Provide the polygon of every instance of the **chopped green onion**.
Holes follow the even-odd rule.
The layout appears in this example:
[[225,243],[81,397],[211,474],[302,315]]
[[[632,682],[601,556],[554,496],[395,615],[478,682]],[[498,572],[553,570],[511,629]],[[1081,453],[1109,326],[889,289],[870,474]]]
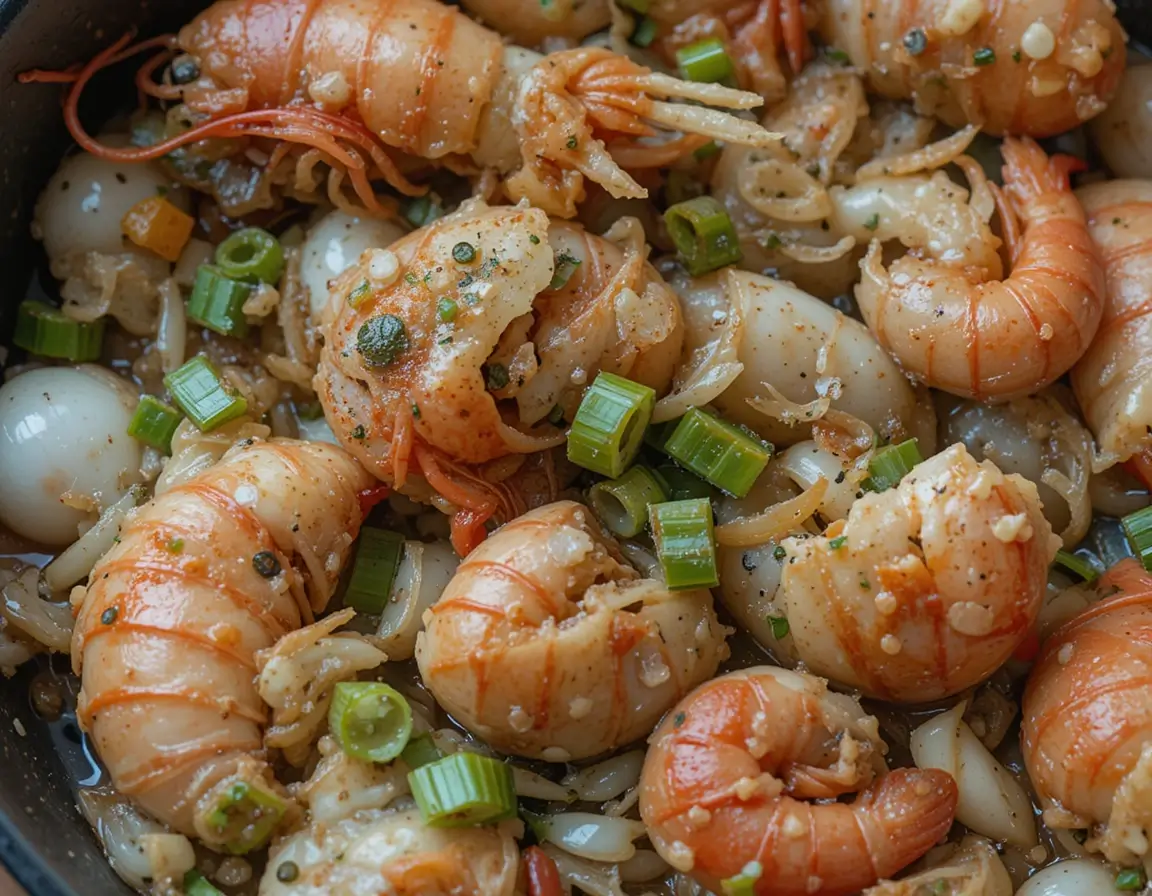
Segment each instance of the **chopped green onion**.
[[633,461],[640,449],[655,401],[655,392],[651,388],[612,374],[601,372],[583,396],[567,438],[567,457],[572,463],[613,479],[618,478]]
[[619,478],[600,482],[593,486],[589,493],[589,503],[609,530],[619,537],[631,538],[641,533],[647,523],[649,506],[667,501],[668,497],[659,481],[647,467],[637,465],[630,468]]
[[461,264],[467,264],[473,261],[476,257],[476,250],[473,245],[465,241],[457,242],[453,247],[452,252],[454,260]]
[[353,567],[344,602],[358,612],[376,615],[381,613],[390,597],[393,584],[403,555],[404,537],[399,533],[373,527],[361,527]]
[[283,250],[279,242],[273,235],[258,227],[247,227],[233,233],[217,246],[215,254],[216,263],[227,277],[250,282],[278,283],[284,266]]
[[724,491],[737,497],[745,497],[770,460],[774,448],[740,428],[693,407],[680,420],[664,447],[668,454],[690,471]]
[[715,493],[714,487],[697,476],[672,463],[658,465],[653,472],[665,491],[669,500],[676,501],[691,498],[706,498],[711,499]]
[[1100,572],[1091,561],[1083,557],[1060,549],[1056,554],[1054,561],[1054,565],[1060,566],[1071,572],[1089,584],[1099,578]]
[[1143,871],[1137,868],[1129,868],[1118,873],[1115,879],[1115,889],[1122,891],[1132,891],[1141,889],[1144,885],[1145,879]]
[[34,354],[77,362],[96,361],[101,355],[105,326],[104,317],[90,322],[73,320],[59,310],[45,303],[27,299],[19,305],[13,340],[15,345]]
[[202,873],[195,869],[190,869],[183,877],[183,890],[184,896],[223,896],[223,893],[209,882]]
[[387,763],[400,755],[410,739],[412,728],[412,715],[410,706],[403,696],[393,688],[381,682],[339,682],[335,686],[328,716],[330,730],[343,751],[354,758],[370,762]]
[[267,843],[285,812],[286,806],[282,798],[259,782],[237,780],[224,788],[216,802],[208,811],[204,819],[204,825],[210,834],[209,842],[220,846],[227,852],[239,855],[259,848]]
[[739,874],[721,881],[722,896],[755,896],[755,890],[756,884],[763,874],[763,868],[760,862],[752,861],[745,865]]
[[515,816],[518,809],[512,771],[509,766],[495,759],[469,752],[458,752],[410,771],[408,779],[413,795],[427,826],[444,828],[470,826],[497,822]]
[[128,435],[166,454],[170,452],[171,440],[183,416],[178,410],[149,394],[142,396],[126,430]]
[[721,152],[722,147],[714,140],[712,140],[693,151],[693,157],[698,161],[703,161],[716,155]]
[[894,487],[917,465],[922,462],[923,458],[918,449],[918,440],[914,438],[897,444],[885,446],[874,453],[869,465],[870,476],[863,484],[863,488],[876,492],[882,492]]
[[973,63],[977,66],[981,67],[993,64],[996,58],[994,50],[989,47],[982,47],[973,52]]
[[722,41],[715,37],[702,40],[677,50],[676,58],[681,76],[686,80],[694,82],[713,83],[731,81],[735,74],[735,67]]
[[717,569],[711,504],[707,499],[699,498],[652,505],[649,512],[654,541],[667,586],[671,590],[716,586],[719,582]]
[[429,733],[423,733],[410,738],[407,744],[401,753],[401,758],[410,769],[414,770],[441,759],[444,755],[436,745],[434,740]]
[[650,17],[645,15],[638,20],[632,33],[629,38],[629,42],[633,45],[640,48],[648,48],[654,41],[658,32],[658,24]]
[[734,226],[726,210],[716,199],[710,196],[700,196],[672,206],[665,211],[664,218],[670,237],[675,245],[680,259],[692,276],[699,276],[741,260],[742,254]]
[[177,407],[185,413],[202,432],[209,432],[230,421],[243,415],[248,409],[246,400],[223,382],[217,370],[205,356],[197,355],[176,370],[164,377],[164,383]]
[[439,321],[443,323],[450,323],[455,320],[458,312],[458,305],[456,301],[449,297],[443,297],[438,300],[437,305],[437,316]]
[[1152,507],[1145,507],[1121,519],[1121,525],[1127,537],[1134,554],[1140,559],[1146,569],[1152,572]]
[[222,335],[244,338],[248,332],[248,325],[242,308],[252,289],[250,284],[228,276],[219,268],[211,265],[202,265],[198,268],[192,292],[187,303],[187,316],[191,321]]
[[767,619],[773,638],[780,640],[787,636],[790,631],[790,624],[787,618],[783,616],[775,616],[769,615]]
[[409,347],[405,325],[399,317],[391,314],[384,314],[368,319],[357,331],[357,349],[367,364],[373,367],[384,367],[390,364]]
[[554,255],[554,273],[549,286],[549,290],[558,290],[564,288],[583,261],[565,249]]
[[874,231],[878,229],[880,222],[880,217],[879,213],[874,213],[864,222],[863,226],[870,231]]
[[444,215],[444,211],[437,198],[430,193],[424,196],[413,199],[408,205],[404,213],[407,220],[415,227],[419,228],[431,223]]

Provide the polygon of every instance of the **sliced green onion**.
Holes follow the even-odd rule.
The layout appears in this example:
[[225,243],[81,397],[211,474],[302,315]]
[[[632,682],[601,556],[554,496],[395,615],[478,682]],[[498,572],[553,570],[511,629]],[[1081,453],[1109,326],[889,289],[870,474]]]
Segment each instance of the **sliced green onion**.
[[166,454],[170,452],[172,438],[183,416],[178,410],[149,394],[142,396],[126,430],[128,435]]
[[217,246],[215,254],[216,263],[225,275],[237,280],[278,284],[284,265],[284,254],[280,243],[273,235],[258,227],[247,227],[233,233]]
[[205,826],[210,834],[210,843],[219,845],[227,852],[239,855],[259,848],[267,843],[285,812],[286,806],[282,798],[258,782],[236,781],[224,789],[214,805],[208,811],[204,819]]
[[548,289],[555,290],[563,289],[581,264],[582,260],[565,249],[554,255],[554,273]]
[[787,618],[783,616],[775,616],[769,615],[767,618],[773,638],[780,640],[787,636],[790,631],[790,624]]
[[412,771],[421,767],[440,760],[444,755],[436,745],[431,735],[427,733],[423,733],[410,738],[407,744],[401,753],[401,758]]
[[924,460],[918,448],[918,440],[914,438],[894,445],[889,445],[876,451],[869,464],[870,477],[863,483],[863,488],[876,492],[882,492],[894,487],[917,465]]
[[721,881],[722,896],[755,896],[755,890],[756,884],[763,875],[763,868],[760,862],[752,861],[745,865],[739,874]]
[[353,567],[344,602],[358,612],[376,615],[381,613],[390,597],[393,584],[403,555],[404,537],[400,533],[373,527],[361,527]]
[[706,498],[711,499],[715,494],[714,487],[700,478],[675,464],[668,463],[659,465],[653,472],[657,479],[661,484],[669,500],[675,501],[693,498]]
[[696,408],[692,408],[682,417],[664,446],[668,454],[690,471],[724,491],[737,497],[746,496],[772,456],[773,447],[739,428]]
[[589,493],[589,503],[608,529],[617,536],[631,538],[641,533],[647,523],[649,506],[667,501],[668,497],[659,481],[647,467],[637,465],[630,468],[619,478],[600,482],[593,486]]
[[711,503],[706,499],[701,498],[655,504],[650,507],[650,520],[655,544],[667,587],[671,590],[716,586],[719,582],[717,569]]
[[637,21],[633,31],[629,38],[629,42],[633,45],[640,48],[647,48],[655,41],[658,31],[658,24],[650,17],[645,15]]
[[357,759],[379,763],[387,763],[400,755],[410,739],[412,728],[412,715],[410,706],[401,694],[386,684],[378,682],[339,682],[334,688],[328,716],[330,730],[344,753]]
[[1089,583],[1094,581],[1100,576],[1100,571],[1087,558],[1060,549],[1056,554],[1054,561],[1054,565],[1060,566]]
[[1129,868],[1118,873],[1115,879],[1115,889],[1122,891],[1132,891],[1141,889],[1144,885],[1145,879],[1143,871],[1137,868]]
[[1140,559],[1146,569],[1152,572],[1152,507],[1145,507],[1121,519],[1121,525],[1127,537],[1134,554]]
[[676,247],[679,258],[692,276],[699,276],[741,260],[742,254],[734,226],[726,210],[716,199],[710,196],[701,196],[670,206],[663,215],[671,239]]
[[104,317],[90,322],[73,320],[57,309],[45,303],[27,299],[19,305],[13,340],[15,345],[34,354],[77,362],[96,361],[101,355],[105,326]]
[[612,374],[601,372],[583,396],[567,438],[567,457],[572,463],[613,479],[618,478],[633,461],[640,449],[655,401],[655,392],[651,388]]
[[217,370],[205,356],[197,355],[164,378],[164,383],[177,407],[189,417],[202,432],[209,432],[247,412],[247,401],[223,382]]
[[224,896],[224,894],[207,880],[202,873],[194,868],[185,873],[183,880],[183,890],[184,896]]
[[686,80],[694,82],[715,83],[733,80],[735,68],[723,42],[717,38],[708,38],[676,50],[676,60],[682,77]]
[[384,367],[390,364],[407,349],[409,344],[404,321],[391,313],[369,318],[357,331],[357,349],[367,364],[373,367]]
[[406,208],[404,213],[407,220],[415,227],[419,228],[431,223],[444,215],[444,211],[437,197],[430,193],[424,196],[413,199]]
[[250,284],[228,276],[220,268],[210,265],[202,265],[198,268],[192,292],[187,303],[187,316],[191,321],[222,335],[244,338],[248,332],[248,325],[242,308],[252,289]]
[[518,808],[511,767],[495,759],[469,752],[457,752],[411,771],[407,777],[413,794],[426,825],[443,828],[471,826],[497,822],[515,816]]

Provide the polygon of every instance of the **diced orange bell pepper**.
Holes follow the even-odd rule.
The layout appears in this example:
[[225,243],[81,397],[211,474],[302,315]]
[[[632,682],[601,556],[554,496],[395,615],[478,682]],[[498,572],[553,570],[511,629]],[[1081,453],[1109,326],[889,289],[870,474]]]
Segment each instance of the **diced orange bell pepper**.
[[163,197],[157,196],[139,201],[126,213],[121,222],[121,230],[134,244],[151,251],[170,262],[176,262],[190,238],[195,224],[194,219]]

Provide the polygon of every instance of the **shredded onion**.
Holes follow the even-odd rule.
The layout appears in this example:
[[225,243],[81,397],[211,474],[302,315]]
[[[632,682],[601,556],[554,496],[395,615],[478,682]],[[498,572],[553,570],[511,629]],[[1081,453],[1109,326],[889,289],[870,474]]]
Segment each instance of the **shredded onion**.
[[440,541],[429,543],[406,540],[403,554],[390,597],[381,616],[377,633],[381,646],[392,661],[411,659],[414,654],[417,635],[422,629],[423,613],[437,601],[454,574],[459,563],[459,559],[448,543]]
[[566,776],[562,781],[575,792],[577,798],[584,801],[601,802],[617,797],[629,789],[638,785],[645,754],[643,750],[634,750],[612,757]]
[[589,896],[626,896],[621,884],[620,872],[617,865],[583,860],[548,843],[543,843],[542,848],[556,866],[567,892],[575,888]]
[[67,602],[56,604],[44,600],[38,595],[39,569],[30,566],[3,586],[0,613],[6,623],[37,642],[57,652],[67,653],[70,649],[73,620],[71,605]]
[[832,262],[842,258],[854,249],[857,243],[853,236],[844,236],[831,246],[817,246],[799,242],[782,244],[778,249],[781,254],[797,262],[807,264],[823,264]]
[[832,214],[832,205],[825,186],[796,162],[772,158],[763,158],[745,165],[739,174],[738,189],[742,198],[755,210],[766,217],[776,220],[805,223],[823,220]]
[[554,844],[569,853],[589,860],[605,862],[622,862],[632,858],[636,851],[632,841],[646,835],[646,828],[642,822],[584,812],[566,812],[547,816],[532,824],[538,838]]
[[901,176],[918,172],[938,169],[956,160],[958,156],[962,155],[979,132],[979,126],[970,124],[946,138],[906,154],[893,157],[875,159],[861,166],[856,172],[857,183],[883,176]]
[[571,802],[576,798],[572,789],[529,770],[518,766],[512,766],[514,785],[518,796],[549,801]]
[[143,838],[148,835],[161,835],[166,833],[164,827],[137,809],[131,801],[110,787],[80,789],[77,794],[80,809],[103,845],[110,866],[128,885],[142,892],[147,891],[147,882],[153,872],[142,845]]
[[161,366],[164,373],[169,373],[180,367],[185,361],[187,331],[186,308],[179,288],[174,278],[168,278],[159,286],[160,313],[155,342],[155,348],[161,358]]
[[128,515],[145,497],[144,488],[134,485],[126,494],[104,511],[94,525],[44,569],[44,581],[52,593],[60,592],[78,582],[89,574],[99,558],[105,554],[114,544],[123,522]]
[[754,396],[746,400],[749,406],[768,417],[791,426],[803,423],[810,423],[823,417],[830,408],[832,397],[826,394],[805,403],[794,402],[769,383],[764,381],[761,385],[769,392],[769,398]]
[[715,528],[716,539],[719,544],[736,547],[749,547],[763,544],[774,539],[778,539],[792,531],[818,511],[828,489],[828,480],[821,477],[813,486],[794,498],[778,503],[759,514],[738,519]]

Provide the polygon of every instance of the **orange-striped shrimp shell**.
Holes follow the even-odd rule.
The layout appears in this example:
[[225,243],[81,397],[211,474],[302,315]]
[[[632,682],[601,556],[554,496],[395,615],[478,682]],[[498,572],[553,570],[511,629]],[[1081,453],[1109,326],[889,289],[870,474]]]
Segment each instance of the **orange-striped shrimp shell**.
[[[950,774],[936,770],[902,769],[884,773],[877,719],[866,715],[855,699],[827,691],[826,682],[811,675],[766,666],[730,673],[699,686],[670,712],[651,739],[640,783],[640,812],[656,850],[671,864],[714,892],[721,893],[721,881],[739,875],[750,863],[759,863],[760,875],[752,890],[758,896],[847,896],[897,872],[924,854],[951,828],[958,790]],[[852,803],[836,802],[836,797],[857,793]]]
[[955,445],[916,466],[895,489],[862,497],[853,504],[846,522],[829,527],[823,536],[788,538],[780,593],[798,656],[811,671],[880,699],[914,703],[942,698],[979,684],[1001,666],[1031,632],[1046,592],[1048,567],[1061,543],[1043,515],[1034,485],[1020,476],[1006,476],[989,461],[977,464],[962,445]]
[[[1050,159],[1032,140],[1008,138],[1003,143],[1005,190],[1009,197],[1000,210],[1012,261],[1011,274],[1004,280],[987,279],[987,269],[930,258],[901,257],[885,270],[878,241],[874,241],[864,261],[856,295],[864,317],[879,340],[908,372],[928,385],[960,396],[981,399],[1005,399],[1034,393],[1066,373],[1083,354],[1097,331],[1105,300],[1104,273],[1081,206],[1070,189],[1068,175],[1073,161],[1064,156]],[[1017,216],[1023,231],[1016,232]]]
[[1086,422],[1094,433],[1104,467],[1122,462],[1152,447],[1152,304],[1148,286],[1152,279],[1152,180],[1115,180],[1087,186],[1076,192],[1086,212],[1091,235],[1099,250],[1105,273],[1107,298],[1100,327],[1090,347],[1072,371],[1072,383]]
[[587,507],[571,502],[557,502],[524,514],[494,533],[465,559],[438,601],[425,615],[425,630],[417,639],[416,658],[425,684],[446,711],[497,750],[550,761],[565,761],[604,753],[646,735],[670,706],[690,689],[713,675],[727,652],[724,629],[714,615],[711,596],[706,590],[669,592],[661,582],[643,578],[623,560],[614,542],[599,529]]
[[1148,861],[1148,834],[1152,829],[1152,695],[1149,685],[1149,668],[1152,663],[1152,577],[1130,558],[1114,566],[1098,583],[1101,592],[1120,591],[1076,615],[1045,642],[1029,677],[1022,704],[1022,746],[1028,774],[1041,799],[1058,811],[1046,811],[1046,820],[1055,827],[1094,828],[1088,846],[1102,851],[1108,859],[1127,865]]
[[[118,790],[174,829],[209,840],[193,821],[207,799],[234,780],[243,764],[263,770],[262,733],[268,711],[257,692],[254,654],[306,623],[327,604],[361,521],[359,493],[373,481],[344,451],[322,443],[247,440],[238,444],[216,465],[153,500],[123,524],[119,541],[96,565],[81,604],[73,635],[73,665],[82,682],[77,715]],[[265,578],[252,559],[262,552],[271,555],[266,564],[278,572]]]
[[886,3],[875,0],[817,0],[819,30],[826,44],[847,54],[852,64],[866,71],[872,91],[896,99],[913,99],[922,114],[933,115],[956,127],[973,122],[989,133],[1045,137],[1073,129],[1103,110],[1117,88],[1125,65],[1124,35],[1110,0],[900,0]]

